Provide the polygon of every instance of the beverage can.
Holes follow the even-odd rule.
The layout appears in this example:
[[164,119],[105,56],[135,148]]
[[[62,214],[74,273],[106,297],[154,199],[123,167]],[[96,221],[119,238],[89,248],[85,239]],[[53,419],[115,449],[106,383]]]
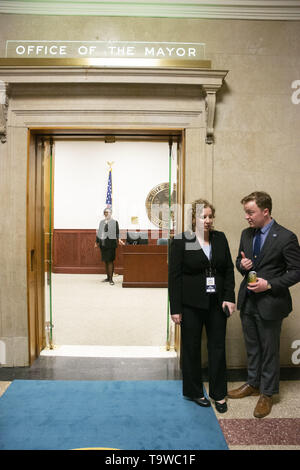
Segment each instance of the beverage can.
[[257,273],[254,271],[250,271],[248,274],[248,283],[255,283],[257,280]]

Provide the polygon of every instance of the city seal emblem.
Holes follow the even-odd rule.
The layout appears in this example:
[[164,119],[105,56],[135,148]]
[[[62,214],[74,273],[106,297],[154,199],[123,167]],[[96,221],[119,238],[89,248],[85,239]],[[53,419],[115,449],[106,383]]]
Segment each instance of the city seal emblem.
[[166,229],[168,228],[169,212],[169,183],[165,182],[156,186],[148,193],[145,204],[146,206],[146,210],[149,220],[156,226],[160,228]]

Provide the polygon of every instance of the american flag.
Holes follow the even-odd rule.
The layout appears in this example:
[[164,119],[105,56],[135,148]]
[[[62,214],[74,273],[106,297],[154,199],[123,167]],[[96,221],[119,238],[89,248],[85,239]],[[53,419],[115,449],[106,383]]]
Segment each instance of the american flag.
[[109,172],[108,181],[107,189],[106,202],[106,206],[110,208],[112,208],[112,171],[110,168]]

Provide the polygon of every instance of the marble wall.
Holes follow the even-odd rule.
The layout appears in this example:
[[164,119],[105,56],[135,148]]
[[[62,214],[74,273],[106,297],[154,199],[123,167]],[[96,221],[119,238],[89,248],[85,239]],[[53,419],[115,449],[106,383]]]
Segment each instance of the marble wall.
[[[273,217],[300,236],[300,220],[298,216],[299,196],[300,105],[292,102],[292,83],[300,78],[300,30],[298,22],[280,21],[268,21],[130,18],[52,17],[0,15],[0,57],[5,57],[6,40],[103,40],[201,42],[206,43],[206,58],[211,60],[213,69],[229,70],[225,82],[218,93],[215,120],[215,144],[205,145],[205,131],[202,117],[189,122],[187,129],[186,170],[185,174],[186,202],[201,196],[211,198],[216,207],[216,228],[226,232],[234,259],[237,253],[240,232],[246,226],[240,201],[243,196],[255,190],[269,191],[273,199]],[[50,109],[57,89],[56,104],[72,109],[72,123],[78,123],[72,103],[66,104],[63,87],[53,87],[43,96],[35,97],[32,105],[33,90],[13,88],[10,104],[18,113],[9,113],[7,142],[0,145],[1,195],[1,240],[0,261],[1,265],[0,338],[7,346],[5,365],[24,365],[28,364],[27,341],[28,337],[26,283],[26,126],[38,123],[40,108]],[[292,358],[292,343],[300,339],[300,287],[295,285],[291,290],[294,302],[294,311],[283,323],[282,333],[281,362],[283,366],[296,365]],[[244,367],[246,359],[239,316],[237,312],[228,324],[227,347],[228,367]],[[197,98],[193,93],[175,106],[177,112],[181,106],[187,111],[189,100]],[[140,105],[139,96],[135,96],[127,107],[137,109]],[[170,100],[165,94],[159,99],[166,111]],[[90,107],[94,96],[91,92],[89,99],[82,99],[81,104]],[[29,108],[34,109],[29,118],[21,119]],[[109,103],[115,97],[106,95],[101,102]],[[203,111],[203,103],[198,99],[199,114]],[[241,279],[236,273],[237,287]]]

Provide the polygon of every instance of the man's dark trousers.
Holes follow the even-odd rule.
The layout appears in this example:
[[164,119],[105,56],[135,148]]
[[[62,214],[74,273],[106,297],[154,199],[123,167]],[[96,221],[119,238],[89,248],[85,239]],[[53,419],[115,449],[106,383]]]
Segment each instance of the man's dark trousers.
[[248,376],[247,383],[256,388],[260,388],[260,393],[265,395],[270,396],[279,392],[280,362],[280,338],[282,319],[274,320],[264,320],[259,314],[256,303],[255,294],[249,293],[241,310],[241,319],[246,347],[248,363]]

